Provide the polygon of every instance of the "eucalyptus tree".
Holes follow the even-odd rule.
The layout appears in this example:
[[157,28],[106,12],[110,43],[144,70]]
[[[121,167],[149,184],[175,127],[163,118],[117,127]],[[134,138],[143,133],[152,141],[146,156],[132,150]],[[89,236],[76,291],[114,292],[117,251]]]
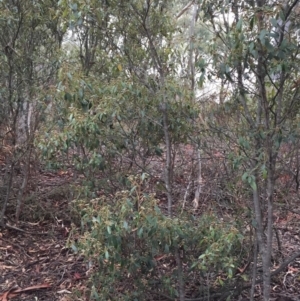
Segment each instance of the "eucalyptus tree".
[[[101,169],[105,172],[111,167],[110,160],[115,159],[130,162],[129,166],[139,166],[140,170],[148,172],[147,163],[151,154],[158,155],[166,154],[164,179],[168,201],[168,209],[170,217],[173,204],[172,188],[175,144],[185,139],[185,134],[192,128],[188,121],[194,113],[194,105],[191,101],[190,92],[178,78],[178,65],[179,55],[174,49],[174,36],[177,31],[173,1],[138,1],[125,2],[113,1],[80,1],[74,2],[60,1],[61,8],[69,23],[73,38],[74,48],[69,60],[75,68],[70,68],[67,59],[61,77],[61,98],[68,100],[61,106],[70,107],[74,110],[72,125],[76,124],[70,132],[70,122],[66,120],[65,129],[73,137],[67,140],[72,144],[81,145],[87,157],[96,157],[101,153]],[[100,131],[94,136],[83,136],[79,131],[79,123],[89,120],[89,127]],[[95,141],[100,142],[96,146]]]
[[[129,185],[124,173],[128,174],[132,165],[141,172],[150,172],[147,163],[153,155],[163,157],[164,167],[163,180],[168,201],[167,208],[168,216],[172,218],[174,205],[173,178],[177,143],[186,142],[193,126],[190,121],[196,114],[195,103],[189,88],[178,78],[179,62],[183,55],[176,52],[174,48],[177,25],[172,1],[143,1],[139,0],[129,1],[67,1],[61,0],[60,7],[70,31],[70,41],[63,42],[63,47],[66,51],[59,75],[57,102],[58,121],[56,134],[45,140],[41,147],[50,158],[59,152],[66,155],[66,159],[72,162],[79,172],[83,173],[88,183],[87,194],[96,196],[97,190],[108,190],[110,196],[118,187],[116,181],[120,174],[125,181],[121,184]],[[176,258],[178,267],[180,299],[184,300],[184,280],[182,276],[182,262],[177,249]],[[136,210],[138,213],[141,200],[137,200]],[[99,171],[103,173],[103,177],[96,176]]]
[[[214,36],[210,43],[210,53],[213,59],[213,65],[219,77],[230,82],[232,93],[231,101],[235,112],[239,115],[238,125],[227,129],[232,142],[236,145],[240,162],[245,168],[242,179],[251,186],[254,217],[253,224],[255,228],[257,241],[262,262],[263,271],[262,275],[264,300],[270,300],[271,261],[272,251],[274,201],[276,184],[276,180],[280,174],[280,167],[279,154],[283,143],[288,143],[291,136],[297,130],[294,126],[299,117],[299,104],[300,88],[297,82],[299,75],[299,41],[297,35],[299,28],[299,10],[297,6],[298,1],[280,1],[276,2],[267,0],[247,1],[235,1],[222,2],[208,1],[203,1],[201,15],[203,21],[213,29]],[[217,47],[221,42],[227,51],[219,52]],[[225,133],[224,124],[221,132]]]
[[0,21],[1,36],[0,41],[2,50],[0,54],[1,70],[0,74],[1,80],[1,103],[4,118],[2,120],[7,130],[4,135],[9,146],[11,150],[6,153],[7,165],[6,185],[7,189],[6,198],[2,209],[1,220],[2,224],[13,180],[14,168],[19,163],[23,176],[23,180],[18,192],[16,214],[17,221],[21,212],[23,196],[28,183],[30,162],[35,134],[47,100],[47,96],[54,82],[55,75],[58,68],[58,50],[62,40],[63,32],[60,22],[59,12],[55,9],[58,1],[10,1],[6,0],[0,3],[1,12]]

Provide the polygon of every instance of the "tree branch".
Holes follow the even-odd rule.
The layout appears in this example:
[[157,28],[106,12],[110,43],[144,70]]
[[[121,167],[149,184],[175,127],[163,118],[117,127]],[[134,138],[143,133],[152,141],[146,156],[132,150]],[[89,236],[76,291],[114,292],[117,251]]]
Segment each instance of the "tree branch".
[[176,19],[179,19],[190,7],[195,1],[193,0],[189,2],[176,16]]

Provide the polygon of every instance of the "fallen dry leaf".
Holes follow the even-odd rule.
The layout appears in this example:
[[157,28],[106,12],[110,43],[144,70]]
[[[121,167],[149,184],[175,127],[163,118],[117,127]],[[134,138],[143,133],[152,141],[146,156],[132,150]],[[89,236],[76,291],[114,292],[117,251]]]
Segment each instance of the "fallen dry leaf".
[[10,292],[11,291],[7,291],[7,292],[3,294],[2,298],[0,300],[4,301],[8,301],[8,296]]
[[73,277],[75,280],[78,280],[82,278],[80,274],[76,272]]
[[69,291],[65,289],[57,291],[58,294],[65,294],[63,293],[71,294],[71,291]]

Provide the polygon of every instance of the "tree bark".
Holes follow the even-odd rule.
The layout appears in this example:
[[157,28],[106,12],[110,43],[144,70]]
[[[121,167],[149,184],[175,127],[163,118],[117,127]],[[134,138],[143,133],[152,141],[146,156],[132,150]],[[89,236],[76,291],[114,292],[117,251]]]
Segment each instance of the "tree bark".
[[168,112],[167,103],[165,102],[161,104],[161,109],[163,116],[163,128],[166,147],[166,155],[165,176],[165,184],[167,193],[168,205],[168,216],[172,218],[172,207],[173,203],[172,190],[172,156],[171,141],[169,133]]
[[4,218],[6,211],[7,206],[10,195],[13,179],[14,165],[12,162],[10,169],[7,173],[7,177],[8,179],[6,189],[6,193],[3,205],[0,218],[0,225],[3,229],[5,227]]

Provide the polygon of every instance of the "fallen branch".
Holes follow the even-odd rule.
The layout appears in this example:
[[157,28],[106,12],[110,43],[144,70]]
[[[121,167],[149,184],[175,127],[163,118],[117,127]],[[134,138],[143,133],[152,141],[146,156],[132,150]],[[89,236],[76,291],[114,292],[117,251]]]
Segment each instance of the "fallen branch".
[[13,226],[7,223],[5,223],[4,226],[0,227],[1,228],[5,229],[6,228],[17,231],[28,234],[33,235],[45,235],[48,233],[33,232],[27,231],[22,229],[15,226]]
[[18,295],[19,294],[35,290],[49,288],[51,287],[50,284],[45,283],[45,284],[36,285],[34,286],[28,287],[24,289],[11,289],[0,295],[0,301],[8,301],[9,298],[12,298]]

